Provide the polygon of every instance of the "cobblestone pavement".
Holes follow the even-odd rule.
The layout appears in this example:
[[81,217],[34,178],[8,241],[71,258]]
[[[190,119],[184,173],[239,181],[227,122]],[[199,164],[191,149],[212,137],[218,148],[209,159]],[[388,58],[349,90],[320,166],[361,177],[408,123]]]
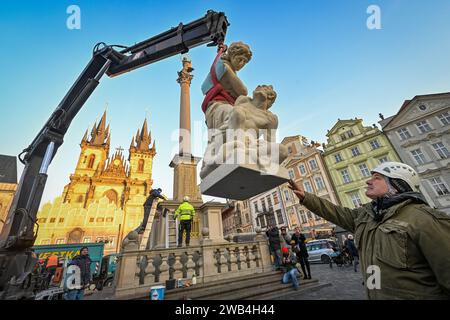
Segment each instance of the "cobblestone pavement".
[[362,284],[363,279],[358,265],[358,272],[355,273],[352,266],[344,267],[337,267],[335,264],[331,269],[328,264],[311,264],[311,274],[313,279],[315,278],[319,280],[319,283],[329,283],[332,285],[317,290],[306,293],[298,293],[294,292],[275,300],[366,300],[365,288]]

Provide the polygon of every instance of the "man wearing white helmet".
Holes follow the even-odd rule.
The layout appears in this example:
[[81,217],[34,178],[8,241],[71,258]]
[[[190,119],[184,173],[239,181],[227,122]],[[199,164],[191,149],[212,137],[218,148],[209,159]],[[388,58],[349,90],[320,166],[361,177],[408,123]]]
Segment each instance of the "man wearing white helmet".
[[182,246],[183,233],[186,232],[186,236],[185,241],[187,247],[190,243],[190,233],[193,219],[195,215],[195,211],[193,206],[189,202],[189,197],[185,196],[183,199],[183,203],[176,209],[174,216],[175,220],[179,215],[179,226],[178,243],[178,247]]
[[[367,182],[366,195],[373,201],[355,209],[341,207],[307,192],[291,180],[291,188],[300,200],[300,203],[316,214],[355,234],[355,241],[358,248],[362,274],[368,281],[366,288],[369,299],[450,299],[450,216],[429,207],[419,188],[420,181],[417,172],[406,164],[395,162],[385,162],[372,170],[372,176]],[[374,274],[372,270],[379,270],[379,283],[373,283]]]

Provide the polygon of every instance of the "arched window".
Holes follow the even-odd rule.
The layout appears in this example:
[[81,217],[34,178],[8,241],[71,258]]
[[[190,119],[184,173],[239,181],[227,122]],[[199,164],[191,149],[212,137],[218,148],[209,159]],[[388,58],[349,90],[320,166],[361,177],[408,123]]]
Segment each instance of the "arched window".
[[138,163],[138,172],[143,172],[144,168],[144,160],[142,159],[140,159]]
[[95,155],[93,154],[91,154],[89,158],[88,168],[93,168],[93,166],[95,159]]
[[78,203],[82,203],[83,201],[83,196],[81,195],[79,195],[77,201]]
[[104,195],[108,198],[110,204],[111,203],[117,204],[117,202],[118,196],[116,191],[112,189],[109,189],[111,190],[106,191]]

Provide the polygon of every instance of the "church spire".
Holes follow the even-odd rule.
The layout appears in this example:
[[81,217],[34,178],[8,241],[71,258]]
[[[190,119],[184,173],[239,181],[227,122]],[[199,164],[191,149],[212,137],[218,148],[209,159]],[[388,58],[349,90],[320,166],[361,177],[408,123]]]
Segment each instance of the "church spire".
[[140,151],[150,151],[149,146],[151,142],[151,137],[150,139],[151,134],[148,130],[147,120],[145,117],[141,132],[139,133],[139,129],[138,132],[136,142],[136,148]]
[[92,127],[91,135],[90,144],[95,145],[99,145],[97,146],[103,145],[109,141],[109,123],[107,127],[106,126],[106,110],[105,110],[100,121],[98,125],[95,122],[93,129]]

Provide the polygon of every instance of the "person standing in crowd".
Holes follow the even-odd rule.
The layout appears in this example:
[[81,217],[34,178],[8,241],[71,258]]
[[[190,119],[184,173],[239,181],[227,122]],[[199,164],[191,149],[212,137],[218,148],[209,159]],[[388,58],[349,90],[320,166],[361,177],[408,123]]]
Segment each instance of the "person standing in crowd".
[[299,273],[297,268],[296,267],[296,255],[290,251],[288,247],[283,247],[282,250],[282,270],[283,272],[282,283],[286,284],[292,282],[294,289],[297,290],[299,289],[299,283],[298,279]]
[[290,242],[290,238],[288,234],[287,235],[287,230],[285,226],[282,226],[280,229],[281,235],[280,233],[280,238],[282,246],[287,247],[289,247]]
[[295,232],[292,236],[292,241],[295,241],[296,246],[299,248],[297,252],[297,257],[300,264],[304,277],[304,279],[311,279],[311,274],[309,260],[308,261],[309,256],[306,245],[306,240],[305,236],[301,233],[299,227],[295,227]]
[[345,208],[334,204],[313,194],[304,191],[302,186],[290,181],[291,188],[304,206],[316,214],[355,234],[355,239],[359,252],[361,268],[367,281],[366,290],[369,299],[450,299],[450,254],[450,216],[429,206],[424,196],[420,192],[420,179],[418,174],[411,166],[398,162],[384,162],[372,170],[372,176],[367,182],[366,196],[374,200],[356,209]]
[[346,241],[345,242],[345,247],[350,255],[352,259],[354,267],[354,271],[357,272],[357,266],[359,263],[359,254],[357,249],[355,245],[353,235],[349,234]]
[[182,247],[183,233],[186,232],[185,242],[186,246],[190,246],[190,236],[192,224],[193,219],[195,215],[195,211],[193,206],[189,202],[189,197],[185,196],[183,199],[183,203],[179,205],[174,215],[175,220],[179,215],[180,222],[179,226],[178,243],[178,247]]
[[271,253],[274,258],[274,269],[278,271],[281,267],[282,260],[281,259],[281,243],[280,234],[278,228],[275,226],[270,225],[267,230],[266,233],[267,236],[269,241],[269,248]]
[[67,293],[66,298],[68,300],[82,300],[84,297],[84,289],[90,284],[91,280],[91,273],[90,269],[92,261],[89,256],[89,249],[86,247],[82,247],[80,250],[80,254],[74,257],[72,261],[69,264],[69,266],[73,265],[79,267],[79,276],[80,276],[78,288],[70,288]]

